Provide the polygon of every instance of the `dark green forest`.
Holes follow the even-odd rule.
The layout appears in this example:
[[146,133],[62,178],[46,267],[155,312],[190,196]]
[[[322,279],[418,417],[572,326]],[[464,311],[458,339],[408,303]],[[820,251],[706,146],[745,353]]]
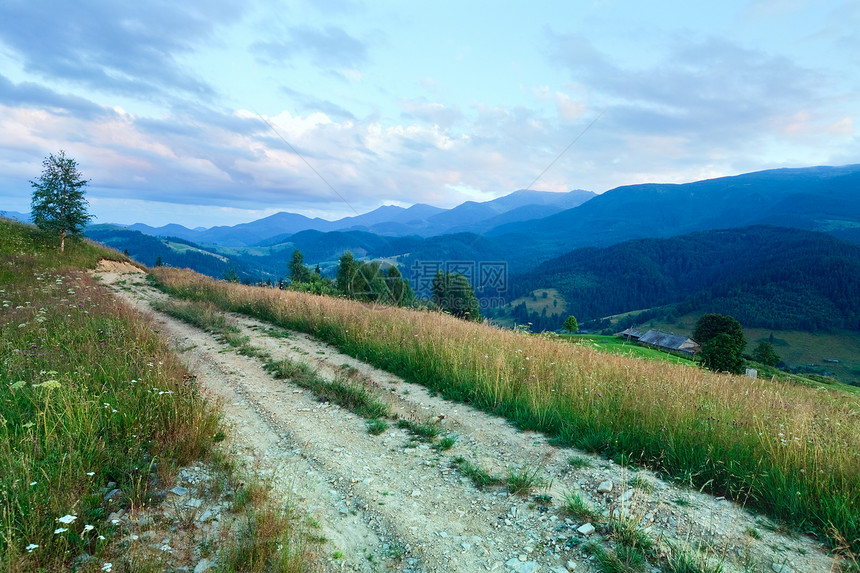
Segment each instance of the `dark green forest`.
[[685,314],[692,311],[715,312],[736,317],[744,326],[815,331],[837,328],[860,329],[860,248],[821,233],[766,226],[757,226],[738,229],[700,232],[673,238],[635,240],[604,248],[579,249],[544,263],[530,273],[511,278],[513,299],[538,288],[556,287],[566,299],[569,313],[585,321],[635,310],[674,305],[663,313]]

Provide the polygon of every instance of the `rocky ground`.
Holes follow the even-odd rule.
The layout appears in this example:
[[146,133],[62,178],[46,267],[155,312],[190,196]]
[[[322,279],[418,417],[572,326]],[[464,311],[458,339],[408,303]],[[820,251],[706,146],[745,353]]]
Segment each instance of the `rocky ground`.
[[[251,471],[269,481],[274,495],[289,501],[311,517],[327,541],[322,549],[322,569],[334,571],[406,571],[590,572],[599,570],[583,545],[601,539],[602,521],[630,519],[663,551],[672,546],[692,549],[727,571],[825,572],[839,569],[814,538],[783,533],[775,524],[727,500],[716,498],[582,452],[552,446],[543,435],[519,431],[499,418],[430,395],[426,389],[357,361],[302,333],[271,336],[270,326],[235,314],[231,316],[255,346],[274,357],[305,361],[329,379],[347,372],[383,395],[399,418],[437,424],[458,442],[447,452],[410,439],[409,431],[392,426],[380,435],[369,435],[365,420],[265,371],[259,359],[239,355],[216,337],[169,317],[157,314],[154,321],[204,389],[222,402],[229,439],[223,443]],[[229,504],[219,495],[204,495],[214,475],[209,467],[185,467],[163,504],[145,514],[119,516],[128,529],[127,544],[139,543],[159,553],[166,566],[200,572],[216,564],[218,547],[230,530]],[[118,264],[102,267],[96,275],[126,301],[144,312],[152,312],[149,301],[166,296],[146,285],[143,274]],[[490,473],[506,477],[512,471],[534,473],[543,483],[525,495],[514,495],[501,485],[479,489],[452,462],[459,456]],[[597,518],[577,518],[565,510],[565,498],[576,492],[595,511]]]

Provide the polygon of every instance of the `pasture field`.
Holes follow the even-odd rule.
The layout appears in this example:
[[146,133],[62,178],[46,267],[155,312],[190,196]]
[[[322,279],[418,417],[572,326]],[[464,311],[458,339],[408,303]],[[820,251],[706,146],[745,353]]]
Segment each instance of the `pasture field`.
[[565,313],[567,305],[564,299],[558,290],[554,288],[543,288],[534,290],[531,294],[512,300],[507,307],[512,308],[520,304],[524,303],[528,312],[540,314],[545,310],[547,315],[561,315]]
[[690,366],[697,366],[693,360],[674,354],[643,346],[634,342],[630,342],[616,336],[606,335],[562,335],[561,338],[582,346],[590,347],[600,351],[615,355],[633,357],[648,360],[662,361],[674,364],[682,364]]

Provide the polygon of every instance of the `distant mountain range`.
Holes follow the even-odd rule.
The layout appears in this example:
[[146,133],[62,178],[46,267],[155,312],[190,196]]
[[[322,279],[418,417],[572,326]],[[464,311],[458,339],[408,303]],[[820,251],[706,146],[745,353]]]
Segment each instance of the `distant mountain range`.
[[827,232],[843,239],[860,243],[860,164],[840,167],[820,167],[772,170],[683,184],[644,184],[620,187],[606,192],[579,206],[542,219],[501,225],[488,232],[490,238],[518,234],[524,242],[534,238],[540,241],[548,253],[588,246],[605,246],[636,238],[668,237],[696,231],[765,224]]
[[236,247],[244,247],[265,244],[269,245],[287,241],[288,237],[296,233],[309,230],[324,232],[355,230],[365,231],[384,236],[429,236],[465,232],[481,233],[503,224],[519,222],[548,216],[582,204],[596,196],[593,192],[578,190],[562,193],[520,190],[503,197],[485,202],[467,202],[448,210],[419,203],[408,208],[393,206],[383,206],[371,212],[334,221],[317,218],[312,219],[299,214],[281,212],[259,220],[233,226],[220,226],[207,229],[189,229],[180,225],[172,224],[157,228],[142,224],[130,225],[129,229],[156,236],[171,236],[193,241],[197,243]]
[[[836,322],[821,321],[801,312],[793,323],[824,327],[844,324],[859,329],[850,304],[836,303],[821,285],[803,277],[844,273],[839,265],[828,267],[827,249],[843,253],[844,243],[827,244],[817,232],[860,245],[860,165],[772,170],[683,184],[648,184],[619,187],[599,195],[583,191],[564,193],[521,191],[484,203],[468,202],[447,211],[419,203],[409,208],[386,206],[361,216],[332,222],[284,212],[243,225],[192,230],[173,224],[158,229],[137,225],[125,230],[102,225],[87,230],[91,237],[123,249],[146,264],[157,250],[166,264],[205,268],[214,276],[230,268],[249,280],[277,279],[286,275],[286,264],[295,248],[301,250],[308,265],[320,264],[323,272],[332,272],[340,255],[347,250],[364,259],[385,259],[399,265],[404,277],[416,279],[412,270],[429,261],[436,264],[493,262],[506,265],[512,290],[555,286],[563,291],[577,317],[595,317],[686,300],[703,293],[706,278],[736,280],[707,295],[709,301],[736,301],[722,305],[740,314],[745,283],[757,293],[756,309],[771,308],[761,302],[768,296],[784,298],[787,304],[816,306],[815,318],[833,311]],[[161,247],[132,234],[134,229],[179,237],[184,240],[159,239]],[[763,225],[784,228],[778,231],[741,231],[740,239],[729,230]],[[687,236],[676,242],[638,244],[636,240]],[[795,282],[776,271],[781,267],[800,278]],[[670,266],[675,263],[688,265],[688,275]],[[798,293],[796,285],[809,285],[809,296]],[[650,259],[650,248],[659,250],[663,259]],[[724,230],[717,234],[689,235],[711,230]],[[781,287],[768,287],[762,276]],[[802,250],[806,243],[814,246],[813,252]],[[617,250],[595,249],[617,245]],[[843,284],[840,293],[852,290]],[[754,274],[764,269],[772,274]]]
[[[363,215],[331,221],[283,212],[250,223],[201,230],[172,225],[156,228],[138,224],[128,228],[153,235],[178,237],[201,244],[235,247],[288,245],[296,233],[306,231],[350,233],[356,230],[387,238],[409,236],[426,238],[457,234],[473,234],[468,255],[483,236],[495,245],[490,250],[509,253],[513,267],[532,266],[573,249],[588,246],[606,246],[637,238],[669,237],[697,231],[766,224],[825,232],[848,241],[860,243],[860,165],[772,170],[683,184],[645,184],[619,187],[599,195],[585,191],[558,193],[522,190],[484,203],[466,202],[448,211],[420,203],[409,208],[385,206]],[[331,244],[331,238],[319,239]]]
[[29,213],[22,213],[14,211],[0,211],[0,215],[4,216],[4,217],[26,223],[31,223],[31,218]]

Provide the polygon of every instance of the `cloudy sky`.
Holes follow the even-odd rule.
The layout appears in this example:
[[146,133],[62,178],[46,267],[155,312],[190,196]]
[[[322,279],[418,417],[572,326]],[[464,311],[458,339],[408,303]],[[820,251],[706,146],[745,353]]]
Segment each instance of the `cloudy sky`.
[[447,208],[467,200],[486,200],[523,188],[559,191],[579,188],[602,192],[620,185],[644,182],[682,182],[771,168],[860,163],[860,4],[855,0],[726,0],[719,2],[606,0],[407,2],[398,1],[148,0],[4,0],[0,5],[0,210],[29,211],[30,181],[40,175],[42,158],[60,149],[76,159],[90,183],[87,197],[98,222],[165,224],[172,221],[192,227],[246,222],[283,210],[335,219],[389,204],[427,203]]

